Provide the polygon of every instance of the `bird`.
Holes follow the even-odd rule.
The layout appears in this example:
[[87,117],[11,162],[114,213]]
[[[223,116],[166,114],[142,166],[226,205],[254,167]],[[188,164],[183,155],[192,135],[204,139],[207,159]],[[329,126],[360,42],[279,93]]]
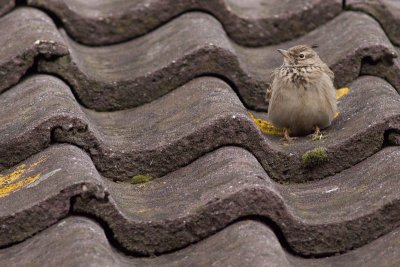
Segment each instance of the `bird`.
[[[266,99],[268,103],[268,117],[273,126],[284,129],[283,141],[291,141],[299,136],[312,134],[312,138],[314,139],[322,136],[321,130],[331,125],[331,123],[337,111],[336,94],[336,90],[333,83],[334,77],[334,73],[321,59],[313,48],[318,47],[315,45],[311,46],[307,45],[297,45],[287,50],[279,49],[277,51],[283,55],[283,63],[281,67],[277,68],[272,72],[270,85],[267,89]],[[293,138],[290,136],[297,136]]]

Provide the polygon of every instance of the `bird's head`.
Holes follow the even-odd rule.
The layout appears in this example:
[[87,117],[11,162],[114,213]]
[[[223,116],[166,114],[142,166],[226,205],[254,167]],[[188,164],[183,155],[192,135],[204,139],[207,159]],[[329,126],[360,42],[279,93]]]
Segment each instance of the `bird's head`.
[[286,66],[301,65],[313,65],[318,64],[322,62],[318,55],[318,54],[312,49],[318,47],[315,45],[311,46],[305,45],[300,45],[292,47],[291,48],[287,50],[279,49],[277,50],[283,55],[284,59],[284,65]]

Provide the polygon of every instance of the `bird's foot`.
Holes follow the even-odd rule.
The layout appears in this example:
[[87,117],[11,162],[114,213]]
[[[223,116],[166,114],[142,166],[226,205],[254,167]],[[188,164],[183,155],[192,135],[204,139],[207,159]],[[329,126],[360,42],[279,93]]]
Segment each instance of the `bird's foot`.
[[314,133],[310,135],[313,141],[318,141],[326,138],[328,136],[324,135],[323,134],[318,126],[315,127],[315,131]]
[[281,138],[281,141],[286,142],[292,142],[298,138],[296,137],[290,137],[289,134],[288,129],[285,129],[284,136],[285,137]]

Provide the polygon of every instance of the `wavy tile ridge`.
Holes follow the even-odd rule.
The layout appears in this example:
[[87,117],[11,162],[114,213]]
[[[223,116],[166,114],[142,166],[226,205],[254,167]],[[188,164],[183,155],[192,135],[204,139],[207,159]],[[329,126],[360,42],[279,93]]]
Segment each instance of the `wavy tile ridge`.
[[216,17],[222,24],[232,39],[245,46],[263,46],[277,43],[300,36],[327,22],[339,14],[342,10],[340,0],[303,0],[292,3],[277,1],[272,2],[260,1],[257,7],[254,7],[254,2],[249,3],[235,0],[199,1],[188,0],[127,2],[123,1],[111,3],[93,3],[85,1],[39,0],[29,0],[28,5],[50,11],[60,19],[71,36],[77,41],[90,45],[107,45],[127,40],[144,35],[170,21],[183,13],[195,10],[206,12]]
[[[399,260],[397,243],[399,238],[398,229],[376,240],[365,246],[342,255],[318,259],[305,259],[291,256],[283,249],[271,229],[258,222],[250,221],[245,221],[232,225],[197,244],[173,253],[151,258],[137,258],[127,257],[115,251],[108,241],[103,229],[96,223],[83,217],[70,217],[61,221],[33,238],[22,243],[6,249],[0,250],[0,262],[7,266],[11,263],[18,266],[31,266],[33,261],[43,266],[54,266],[61,265],[78,266],[92,264],[99,266],[115,265],[120,266],[208,266],[217,265],[248,266],[252,265],[261,266],[269,266],[274,265],[283,267],[310,266],[324,267],[345,266],[353,265],[369,267],[382,266],[388,266]],[[51,252],[52,257],[45,257],[43,251]],[[65,247],[73,248],[66,252]],[[221,257],[222,253],[227,256]]]
[[[259,110],[267,110],[267,104],[264,100],[265,90],[269,82],[269,73],[280,64],[281,59],[273,46],[261,48],[244,48],[233,44],[226,35],[219,22],[209,15],[198,13],[189,13],[178,18],[150,34],[133,41],[113,46],[93,48],[80,45],[69,39],[65,34],[63,39],[52,22],[44,13],[30,8],[19,8],[1,19],[4,31],[8,24],[12,24],[15,30],[10,31],[18,41],[18,45],[5,45],[9,51],[4,51],[0,66],[3,82],[0,90],[4,91],[17,83],[34,62],[38,62],[36,71],[47,72],[62,78],[70,84],[80,103],[91,109],[100,110],[119,110],[138,106],[155,100],[199,76],[212,75],[222,78],[234,88],[246,107]],[[383,76],[395,87],[399,86],[398,78],[395,74],[399,67],[398,60],[393,62],[396,52],[377,22],[366,15],[347,12],[303,37],[280,45],[279,47],[288,47],[298,43],[320,42],[322,48],[319,52],[325,61],[332,67],[336,74],[336,85],[342,86],[354,80],[360,73]],[[326,34],[335,32],[336,41],[326,42]],[[40,27],[45,29],[40,31],[33,29],[35,17]],[[344,48],[336,53],[330,53],[334,45]],[[364,59],[370,59],[375,63],[367,69]],[[346,27],[346,31],[341,30],[343,24],[351,23],[354,27]],[[164,43],[163,49],[157,48],[157,43]],[[20,43],[19,38],[32,39]],[[177,39],[187,41],[178,45]],[[352,42],[346,40],[352,36]]]
[[[362,246],[399,227],[399,210],[398,176],[400,167],[397,163],[400,147],[389,147],[346,171],[319,182],[299,185],[280,185],[273,182],[253,155],[244,149],[235,147],[225,147],[206,155],[187,166],[156,180],[143,184],[116,183],[100,176],[88,155],[72,145],[56,145],[37,154],[23,163],[28,169],[19,179],[24,180],[30,176],[39,174],[39,180],[29,185],[20,187],[8,196],[3,196],[0,211],[0,220],[3,226],[0,230],[0,246],[4,247],[24,240],[66,217],[75,214],[84,214],[104,222],[113,234],[116,241],[129,252],[143,255],[160,254],[179,249],[208,237],[239,219],[254,216],[271,220],[277,224],[291,249],[299,254],[307,256],[330,255]],[[2,174],[2,178],[18,167],[12,169]],[[379,170],[385,165],[385,174]]]
[[[1,118],[0,131],[4,137],[0,142],[0,165],[2,169],[10,167],[54,143],[71,143],[85,149],[91,156],[97,168],[104,176],[117,180],[126,180],[135,175],[144,174],[159,177],[186,165],[205,154],[223,146],[232,145],[244,147],[255,155],[272,178],[279,182],[303,182],[323,178],[348,168],[380,150],[385,141],[385,135],[389,131],[398,131],[400,116],[400,96],[388,83],[377,77],[361,77],[349,85],[350,93],[339,102],[340,116],[326,132],[329,138],[319,141],[313,141],[309,138],[305,137],[289,146],[283,146],[279,136],[271,136],[261,132],[236,94],[226,83],[215,78],[205,77],[194,80],[153,102],[138,108],[114,112],[97,112],[83,108],[77,103],[68,86],[57,78],[44,75],[31,77],[0,97],[2,113],[11,115]],[[308,164],[303,158],[304,153],[317,147],[324,147],[327,152],[327,159],[319,165]],[[259,117],[266,117],[265,113],[252,112]]]
[[[322,48],[318,51],[322,57],[332,68],[336,75],[335,82],[339,87],[349,83],[359,75],[364,57],[370,57],[376,62],[384,60],[393,66],[393,58],[397,56],[396,51],[377,22],[368,15],[347,11],[323,26],[298,39],[280,45],[261,48],[246,48],[235,45],[230,41],[220,23],[211,16],[200,13],[190,13],[179,17],[154,32],[135,40],[118,45],[96,48],[79,45],[64,35],[70,47],[70,55],[55,60],[39,62],[39,71],[53,74],[61,77],[71,85],[82,103],[89,108],[101,111],[112,110],[119,110],[137,106],[154,100],[199,76],[212,75],[223,78],[234,87],[246,107],[259,110],[267,110],[267,104],[264,100],[265,91],[269,81],[269,73],[281,64],[281,56],[276,52],[276,48],[286,48],[299,43],[318,43]],[[336,47],[341,47],[340,51],[332,52]],[[343,30],[343,25],[353,25]]]

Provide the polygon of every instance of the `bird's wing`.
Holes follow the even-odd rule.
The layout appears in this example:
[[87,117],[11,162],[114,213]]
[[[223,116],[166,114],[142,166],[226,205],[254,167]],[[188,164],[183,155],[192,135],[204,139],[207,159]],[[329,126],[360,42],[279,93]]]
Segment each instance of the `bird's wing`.
[[275,77],[275,71],[272,71],[270,75],[270,79],[266,89],[266,92],[265,99],[268,104],[271,98],[272,92],[272,83]]
[[266,92],[265,99],[267,103],[270,101],[272,93],[271,84],[268,84]]
[[325,64],[323,64],[323,69],[326,74],[330,77],[333,82],[334,80],[334,74],[332,70]]

